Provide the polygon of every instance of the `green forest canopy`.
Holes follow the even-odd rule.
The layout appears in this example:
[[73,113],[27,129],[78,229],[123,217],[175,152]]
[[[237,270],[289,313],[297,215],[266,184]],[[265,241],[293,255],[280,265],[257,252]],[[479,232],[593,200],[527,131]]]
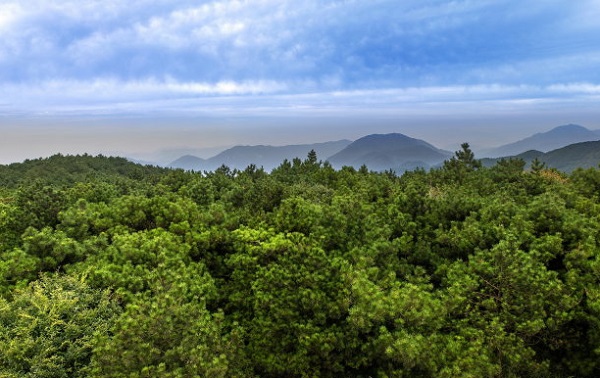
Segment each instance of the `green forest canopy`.
[[0,167],[0,376],[11,377],[598,377],[600,368],[600,169],[579,169],[568,175],[537,164],[525,172],[523,160],[502,160],[490,168],[481,167],[466,145],[440,168],[429,171],[418,170],[402,174],[369,172],[366,168],[337,170],[313,156],[284,162],[270,173],[251,165],[241,172],[223,167],[207,174],[137,165],[120,158],[60,155]]

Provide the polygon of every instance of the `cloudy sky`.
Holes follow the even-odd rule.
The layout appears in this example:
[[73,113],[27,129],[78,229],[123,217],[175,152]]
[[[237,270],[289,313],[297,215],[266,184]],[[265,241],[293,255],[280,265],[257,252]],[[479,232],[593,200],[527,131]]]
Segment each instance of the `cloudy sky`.
[[357,138],[369,133],[401,132],[447,148],[466,140],[479,147],[503,143],[566,123],[578,123],[595,130],[600,127],[600,0],[538,0],[525,2],[514,0],[301,0],[202,1],[198,0],[0,0],[0,163],[62,152],[119,153],[136,155],[167,148],[226,146],[237,144],[286,144]]

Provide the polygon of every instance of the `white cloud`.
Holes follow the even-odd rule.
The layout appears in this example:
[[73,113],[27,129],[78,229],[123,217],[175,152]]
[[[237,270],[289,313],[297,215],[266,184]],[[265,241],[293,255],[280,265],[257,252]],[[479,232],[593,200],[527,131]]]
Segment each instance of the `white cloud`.
[[35,84],[13,84],[0,87],[0,102],[6,102],[10,107],[36,110],[38,108],[44,108],[48,105],[63,108],[72,106],[76,108],[82,105],[107,104],[108,109],[112,104],[126,102],[136,102],[141,103],[158,99],[185,98],[200,96],[239,96],[271,94],[284,91],[288,89],[285,84],[272,81],[247,81],[243,82],[227,81],[220,81],[212,83],[204,82],[182,82],[169,78],[164,80],[148,79],[136,81],[123,81],[116,79],[97,79],[89,81],[63,80],[53,80]]
[[586,83],[570,83],[568,84],[554,84],[549,86],[548,90],[553,93],[567,94],[588,95],[600,95],[600,85],[596,84]]
[[18,20],[22,12],[22,10],[18,3],[7,3],[3,4],[0,4],[0,31],[2,31],[10,28],[14,22]]
[[[168,96],[179,94],[244,94],[344,91],[351,88],[438,87],[444,96],[453,96],[447,88],[469,87],[462,95],[469,96],[475,84],[488,85],[486,93],[492,93],[493,82],[507,86],[532,85],[542,86],[558,82],[595,82],[598,50],[576,49],[565,43],[559,45],[545,35],[530,46],[520,45],[520,40],[505,40],[516,30],[487,30],[486,22],[504,26],[508,16],[500,11],[509,9],[522,23],[522,35],[527,35],[529,18],[549,10],[556,13],[564,7],[571,15],[598,10],[598,1],[581,0],[585,6],[563,5],[556,1],[525,7],[513,0],[473,1],[405,0],[344,1],[240,0],[201,1],[139,0],[32,0],[17,3],[0,1],[0,84],[5,87],[11,83],[26,82],[30,90],[41,96],[50,83],[64,83],[66,92],[80,93],[83,88],[104,88],[96,93],[99,99],[136,97],[141,92],[160,97],[160,89]],[[493,51],[496,40],[504,41],[503,50]],[[597,42],[586,42],[583,47],[595,47]],[[555,35],[570,34],[561,29]]]
[[[200,83],[189,83],[167,82],[165,88],[167,91],[175,93],[186,93],[198,95],[237,95],[260,94],[268,94],[277,92],[281,92],[287,89],[287,86],[281,83],[265,81],[255,81],[238,83],[231,81],[222,81],[214,84]],[[158,87],[162,90],[162,85]]]
[[266,46],[277,47],[277,41],[290,33],[285,32],[286,24],[281,12],[272,12],[278,7],[274,4],[287,4],[275,1],[222,1],[208,3],[203,5],[187,7],[185,3],[168,12],[158,12],[132,22],[115,24],[112,28],[100,29],[89,35],[73,40],[68,47],[68,53],[74,60],[85,64],[106,58],[118,53],[127,55],[132,48],[141,51],[150,48],[160,49],[166,53],[177,51],[194,55],[203,54],[219,59],[223,65],[232,64],[227,59],[226,54],[240,55]]
[[142,114],[147,113],[171,115],[211,112],[216,116],[249,116],[266,115],[287,117],[297,115],[307,117],[323,115],[350,117],[354,115],[370,116],[376,119],[386,116],[399,114],[446,115],[470,112],[495,114],[513,110],[524,111],[551,104],[568,103],[575,98],[583,107],[595,106],[600,96],[600,86],[592,83],[567,83],[544,86],[524,85],[470,85],[442,86],[290,93],[290,88],[311,85],[304,83],[265,81],[252,81],[184,82],[171,78],[162,80],[152,79],[125,82],[117,79],[100,79],[89,81],[48,81],[36,85],[16,84],[0,88],[0,103],[8,104],[0,108],[0,114],[15,114],[29,112],[36,114],[75,114],[98,113],[115,116],[124,111]]
[[[275,65],[277,70],[310,74],[317,70],[341,64],[333,55],[339,38],[343,44],[354,44],[355,35],[349,34],[347,38],[335,34],[355,30],[359,34],[364,27],[387,25],[391,20],[397,25],[407,21],[407,30],[414,33],[417,26],[424,25],[430,30],[449,14],[462,14],[473,6],[462,1],[442,6],[410,1],[399,4],[387,1],[369,3],[357,1],[346,2],[309,0],[301,2],[288,0],[212,1],[202,4],[192,1],[175,2],[142,0],[124,2],[118,1],[31,0],[22,10],[26,33],[14,31],[5,38],[13,41],[22,48],[12,54],[15,61],[27,62],[34,51],[43,51],[49,65],[55,65],[58,72],[71,64],[86,72],[98,65],[111,62],[116,75],[121,71],[119,58],[144,54],[157,54],[156,50],[169,54],[181,53],[187,56],[206,56],[216,60],[210,64],[221,64],[220,71],[231,70],[232,77],[241,69],[240,62],[266,68]],[[33,40],[47,40],[43,50],[25,47]],[[420,22],[435,17],[436,22]],[[30,61],[26,65],[36,64]]]

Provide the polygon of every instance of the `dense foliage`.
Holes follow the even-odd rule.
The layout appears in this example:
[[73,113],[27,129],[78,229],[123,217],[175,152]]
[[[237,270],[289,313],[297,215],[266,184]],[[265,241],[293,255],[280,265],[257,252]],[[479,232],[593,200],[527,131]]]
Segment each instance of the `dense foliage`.
[[285,161],[270,173],[251,165],[241,172],[222,167],[211,173],[199,173],[140,166],[118,158],[82,156],[59,156],[0,167],[0,377],[311,377],[600,377],[600,169],[577,170],[568,176],[538,164],[526,172],[522,160],[503,160],[490,168],[482,167],[466,145],[441,167],[428,172],[418,170],[402,174],[369,172],[366,168],[335,170],[312,154],[304,160]]

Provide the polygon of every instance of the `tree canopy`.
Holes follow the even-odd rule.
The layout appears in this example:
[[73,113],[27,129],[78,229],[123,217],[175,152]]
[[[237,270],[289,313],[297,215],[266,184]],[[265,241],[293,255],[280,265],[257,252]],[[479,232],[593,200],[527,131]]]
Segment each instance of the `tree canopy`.
[[0,167],[0,376],[13,377],[535,377],[598,377],[600,368],[600,169],[579,169],[568,175],[537,164],[527,171],[522,160],[502,160],[492,167],[482,167],[466,143],[461,149],[439,169],[409,171],[402,175],[345,167],[337,171],[311,151],[307,158],[284,162],[270,173],[251,165],[241,172],[224,166],[212,172],[200,173],[138,165],[119,158],[61,155]]

